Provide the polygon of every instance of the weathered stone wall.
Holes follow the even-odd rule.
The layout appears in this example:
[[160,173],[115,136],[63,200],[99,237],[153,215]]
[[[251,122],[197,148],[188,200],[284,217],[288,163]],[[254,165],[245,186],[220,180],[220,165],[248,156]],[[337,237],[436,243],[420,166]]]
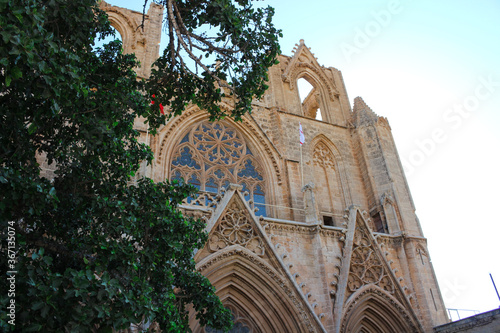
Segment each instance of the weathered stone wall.
[[[161,31],[163,19],[163,7],[154,3],[151,4],[144,18],[142,13],[124,8],[113,6],[104,1],[100,1],[100,8],[107,12],[110,23],[118,32],[122,38],[123,48],[125,53],[134,53],[142,65],[136,69],[139,76],[145,78],[150,76],[152,63],[159,57],[159,45],[161,38]],[[145,25],[142,27],[143,21]]]

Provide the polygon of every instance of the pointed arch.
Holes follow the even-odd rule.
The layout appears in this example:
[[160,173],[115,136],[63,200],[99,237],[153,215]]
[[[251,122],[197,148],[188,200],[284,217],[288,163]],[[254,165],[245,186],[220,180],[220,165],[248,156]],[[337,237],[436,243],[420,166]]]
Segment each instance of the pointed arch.
[[[238,309],[246,321],[247,326],[251,328],[251,332],[306,332],[311,330],[311,322],[305,309],[300,307],[301,303],[285,279],[262,259],[250,251],[237,245],[233,245],[210,255],[197,264],[197,268],[203,275],[207,277],[216,289],[216,293],[223,303]],[[192,315],[190,319],[190,325],[194,332],[204,332]]]
[[[315,119],[317,112],[321,112],[321,120],[330,123],[344,123],[346,119],[340,112],[339,91],[334,80],[319,63],[308,47],[306,47],[303,40],[301,40],[295,51],[293,56],[289,59],[285,68],[283,69],[282,76],[283,81],[288,83],[291,91],[295,91],[296,112],[304,116]],[[302,103],[299,97],[297,83],[299,79],[304,79],[313,86],[312,90]]]
[[[139,77],[150,77],[151,66],[159,56],[159,44],[161,37],[161,31],[163,16],[163,6],[155,3],[151,3],[143,21],[143,13],[123,8],[109,4],[102,0],[99,5],[101,9],[107,13],[111,25],[118,31],[122,38],[122,46],[125,54],[134,53],[141,64],[141,66],[134,68]],[[143,22],[145,27],[140,28]]]
[[[190,166],[183,168],[196,174],[198,166],[202,179],[200,189],[216,192],[222,186],[226,186],[230,183],[241,183],[244,187],[244,191],[250,192],[250,198],[261,211],[266,210],[266,216],[273,216],[273,209],[268,209],[262,204],[271,204],[275,202],[277,195],[278,187],[272,184],[281,184],[282,180],[281,170],[278,165],[279,156],[267,137],[261,133],[259,128],[247,119],[243,118],[243,122],[235,122],[230,119],[226,119],[220,122],[224,128],[235,132],[229,135],[236,135],[234,143],[239,147],[225,147],[225,158],[219,157],[208,166],[207,162],[203,165],[193,162]],[[183,173],[176,174],[175,164],[182,159],[182,152],[191,156],[203,154],[203,152],[194,152],[193,133],[204,123],[209,127],[213,127],[215,123],[208,122],[209,116],[206,112],[200,111],[197,107],[192,106],[180,116],[174,118],[161,129],[159,135],[159,143],[156,150],[156,169],[155,178],[164,179],[179,176],[185,177]],[[241,159],[230,168],[225,164],[241,157]],[[210,157],[208,153],[202,157],[206,162]],[[204,147],[196,146],[205,149],[210,145],[208,141]],[[239,145],[243,146],[245,151],[241,150]],[[229,109],[227,104],[222,107]],[[239,157],[238,153],[244,155]]]
[[325,100],[325,93],[327,93],[323,88],[320,81],[312,74],[311,74],[309,69],[297,75],[299,76],[294,80],[292,85],[294,90],[296,89],[300,96],[299,87],[299,80],[304,80],[313,87],[301,102],[302,115],[306,117],[327,122],[332,122],[332,120],[329,112],[327,112],[327,100]]
[[352,295],[345,306],[342,321],[341,332],[364,333],[385,333],[416,332],[424,332],[412,314],[401,305],[393,296],[376,286],[369,285],[362,288]]
[[118,10],[111,8],[106,10],[110,23],[118,32],[122,38],[122,42],[124,53],[132,53],[137,43],[137,33],[131,20]]
[[296,90],[296,85],[297,79],[308,74],[309,80],[313,80],[317,83],[321,83],[321,86],[326,89],[326,95],[332,100],[340,94],[334,82],[327,77],[322,67],[317,60],[308,47],[305,47],[304,40],[300,40],[300,43],[295,50],[292,58],[290,58],[286,67],[283,71],[282,79],[286,82],[291,83],[291,88]]
[[388,232],[393,234],[402,231],[401,227],[400,218],[397,206],[392,196],[385,192],[382,196],[380,201],[384,212],[385,220],[388,230]]
[[350,194],[342,158],[338,150],[332,142],[323,135],[319,135],[313,139],[311,145],[312,149],[311,154],[312,164],[314,175],[314,182],[316,186],[317,197],[322,199],[318,201],[319,209],[324,221],[334,220],[334,224],[340,224],[340,218],[335,222],[334,215],[340,215],[343,211],[350,203]]

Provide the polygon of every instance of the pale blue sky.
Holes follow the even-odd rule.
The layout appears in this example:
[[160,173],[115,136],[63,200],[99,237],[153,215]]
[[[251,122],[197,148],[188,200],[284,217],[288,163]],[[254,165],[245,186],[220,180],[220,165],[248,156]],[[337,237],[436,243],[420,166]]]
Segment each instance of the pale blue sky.
[[[500,232],[500,222],[495,209],[500,203],[499,149],[500,145],[500,1],[453,1],[449,0],[435,1],[424,0],[416,1],[300,1],[268,0],[256,4],[273,6],[276,10],[275,24],[283,30],[284,37],[280,42],[283,54],[290,55],[294,46],[301,38],[324,66],[337,68],[342,71],[351,103],[356,96],[361,96],[374,112],[389,119],[402,161],[407,165],[407,177],[423,230],[426,238],[447,308],[490,310],[500,305],[488,275],[490,271],[500,287],[500,264],[498,247]],[[108,0],[112,4],[142,11],[141,0]],[[439,141],[432,138],[437,130]]]

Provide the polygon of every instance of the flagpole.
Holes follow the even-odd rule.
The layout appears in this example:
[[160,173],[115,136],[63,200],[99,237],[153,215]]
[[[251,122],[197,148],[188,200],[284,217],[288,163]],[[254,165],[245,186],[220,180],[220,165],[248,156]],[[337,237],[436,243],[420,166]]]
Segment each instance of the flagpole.
[[304,183],[303,166],[303,159],[302,148],[302,144],[300,144],[300,159],[301,157],[300,161],[301,177],[301,182],[302,186],[300,187],[304,187]]
[[304,185],[303,166],[303,159],[302,148],[303,144],[305,141],[304,133],[303,132],[301,123],[299,121],[299,135],[300,153],[300,166],[301,176],[301,180],[302,188]]

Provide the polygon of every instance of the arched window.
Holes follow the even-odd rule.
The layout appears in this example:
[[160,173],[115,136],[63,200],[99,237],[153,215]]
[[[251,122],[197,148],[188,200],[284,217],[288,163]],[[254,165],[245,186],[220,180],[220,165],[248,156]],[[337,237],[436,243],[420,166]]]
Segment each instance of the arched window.
[[304,78],[299,78],[297,81],[297,85],[301,104],[304,116],[318,120],[323,121],[322,114],[320,108],[320,96],[318,91],[314,85],[309,81]]
[[198,123],[187,133],[183,137],[175,147],[171,167],[171,179],[181,179],[203,191],[214,193],[218,193],[222,187],[226,187],[231,183],[241,184],[247,200],[253,200],[255,208],[259,208],[255,215],[266,216],[265,199],[265,181],[263,175],[263,171],[258,159],[253,154],[247,143],[237,131],[225,122],[215,122],[203,121]]
[[335,225],[335,219],[334,215],[339,213],[343,209],[342,204],[340,182],[336,162],[332,152],[325,143],[320,141],[313,149],[313,167],[315,183],[317,191],[318,203],[318,207],[322,216],[325,225]]

